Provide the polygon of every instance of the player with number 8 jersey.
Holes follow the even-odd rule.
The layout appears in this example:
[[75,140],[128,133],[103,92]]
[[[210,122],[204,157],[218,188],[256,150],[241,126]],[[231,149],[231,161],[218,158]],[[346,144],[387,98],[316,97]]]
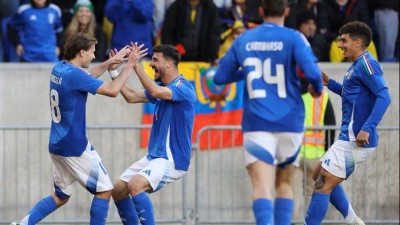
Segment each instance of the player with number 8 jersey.
[[[316,64],[316,59],[308,42],[302,34],[294,30],[283,27],[285,14],[288,10],[287,0],[263,0],[264,23],[257,27],[247,31],[237,38],[226,54],[219,62],[219,66],[213,79],[217,85],[245,79],[245,89],[243,99],[243,106],[242,129],[244,133],[245,163],[253,185],[253,212],[258,225],[274,224],[279,225],[289,225],[291,221],[293,206],[292,180],[294,167],[299,165],[299,151],[303,136],[305,112],[301,96],[301,87],[299,78],[296,73],[296,65],[300,66],[305,73],[310,84],[309,90],[313,96],[319,96],[322,91],[321,71]],[[276,165],[276,177],[273,171]],[[274,204],[271,199],[275,199]]]
[[[88,93],[95,94],[100,94],[111,97],[116,97],[127,81],[131,72],[141,58],[147,54],[147,49],[141,50],[142,47],[132,43],[119,51],[114,51],[108,60],[88,70],[90,62],[94,59],[95,46],[98,41],[84,30],[73,35],[66,41],[64,59],[55,65],[50,76],[50,106],[52,119],[50,132],[49,149],[51,159],[54,165],[53,169],[54,191],[51,195],[40,200],[21,221],[12,223],[12,225],[34,225],[61,206],[68,202],[69,198],[77,183],[81,184],[88,191],[94,195],[90,210],[90,225],[104,225],[106,221],[111,193],[113,186],[99,155],[86,137],[86,105]],[[118,77],[110,83],[105,82],[96,78],[102,75],[107,70],[115,70],[123,61],[128,61]]]

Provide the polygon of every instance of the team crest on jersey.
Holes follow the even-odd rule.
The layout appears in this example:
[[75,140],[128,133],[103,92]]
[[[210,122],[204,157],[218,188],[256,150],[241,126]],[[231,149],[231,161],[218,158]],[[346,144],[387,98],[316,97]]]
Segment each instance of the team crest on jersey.
[[350,79],[350,78],[352,75],[354,71],[354,68],[351,68],[345,75],[345,79]]

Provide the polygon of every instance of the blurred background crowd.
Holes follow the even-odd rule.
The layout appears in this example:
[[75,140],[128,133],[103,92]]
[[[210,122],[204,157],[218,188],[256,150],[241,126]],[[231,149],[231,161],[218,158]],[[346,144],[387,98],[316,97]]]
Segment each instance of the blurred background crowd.
[[[120,49],[131,41],[142,43],[151,50],[152,46],[163,43],[174,45],[181,52],[183,61],[201,61],[215,64],[219,58],[223,56],[237,36],[248,29],[258,26],[263,22],[258,10],[262,0],[91,0],[0,0],[0,20],[1,24],[0,41],[0,62],[55,62],[63,58],[63,45],[68,37],[81,30],[86,30],[98,39],[94,61],[104,61],[108,56],[109,49]],[[380,62],[399,62],[399,43],[398,39],[399,21],[398,13],[400,0],[292,0],[290,4],[290,11],[285,20],[285,26],[301,31],[309,42],[319,62],[343,62],[343,54],[337,46],[338,29],[344,24],[351,21],[363,21],[373,29],[373,41],[368,49]]]

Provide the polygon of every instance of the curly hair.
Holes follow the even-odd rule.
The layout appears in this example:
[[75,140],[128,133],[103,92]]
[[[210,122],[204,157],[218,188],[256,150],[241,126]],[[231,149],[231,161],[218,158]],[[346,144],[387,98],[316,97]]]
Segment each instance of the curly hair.
[[339,30],[339,35],[345,34],[349,34],[349,36],[353,39],[355,39],[359,38],[362,42],[364,48],[367,48],[371,42],[372,38],[372,32],[370,28],[366,23],[358,21],[355,21],[344,24]]

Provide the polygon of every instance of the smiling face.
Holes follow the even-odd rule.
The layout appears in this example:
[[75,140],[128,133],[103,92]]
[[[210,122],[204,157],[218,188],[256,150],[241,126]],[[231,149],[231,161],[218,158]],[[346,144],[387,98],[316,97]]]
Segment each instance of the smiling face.
[[86,50],[81,50],[81,54],[82,58],[81,65],[82,68],[88,68],[92,60],[95,59],[95,54],[94,56],[95,50],[95,45],[92,45],[89,50],[85,51]]
[[87,7],[85,6],[81,6],[76,13],[76,16],[79,23],[83,25],[87,25],[91,22],[93,18],[93,14],[91,10]]
[[358,57],[363,52],[361,48],[361,40],[358,38],[354,38],[354,39],[348,34],[342,34],[341,36],[340,34],[338,46],[343,52],[344,59],[351,62],[355,61]]
[[166,60],[161,52],[155,52],[152,57],[152,59],[150,63],[150,65],[155,72],[154,79],[155,77],[155,81],[162,81],[162,79],[165,75],[167,70],[167,60]]

